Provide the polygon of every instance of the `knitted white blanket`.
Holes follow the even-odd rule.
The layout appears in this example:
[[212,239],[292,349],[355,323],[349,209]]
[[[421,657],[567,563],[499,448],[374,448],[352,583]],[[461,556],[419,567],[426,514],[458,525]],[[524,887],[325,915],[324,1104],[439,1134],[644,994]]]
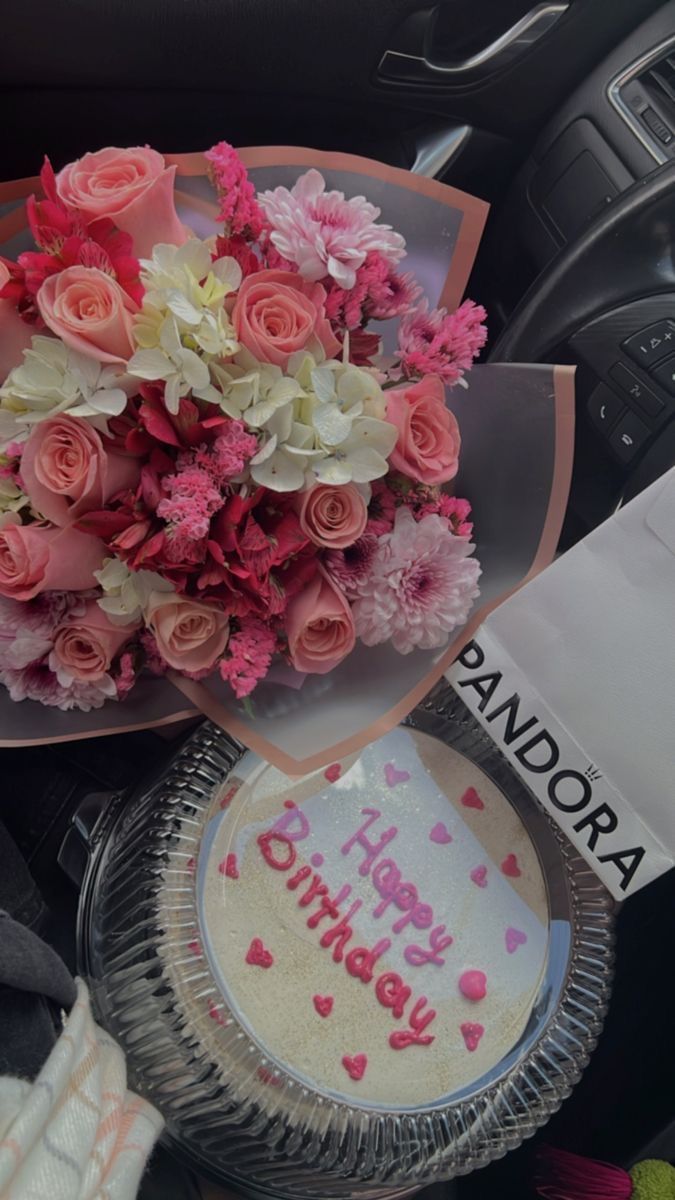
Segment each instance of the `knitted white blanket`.
[[0,1078],[0,1197],[4,1200],[134,1200],[145,1163],[164,1122],[157,1111],[148,1103],[126,1089],[126,1063],[122,1051],[93,1021],[86,984],[77,980],[78,998],[53,1049],[34,1084],[9,1077]]

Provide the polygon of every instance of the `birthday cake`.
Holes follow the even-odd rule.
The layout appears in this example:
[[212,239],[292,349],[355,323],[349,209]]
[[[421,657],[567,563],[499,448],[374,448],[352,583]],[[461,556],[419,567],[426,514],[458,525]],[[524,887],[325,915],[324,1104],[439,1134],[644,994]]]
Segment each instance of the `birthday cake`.
[[206,958],[223,1002],[209,1001],[209,1013],[216,1025],[232,1014],[269,1061],[264,1081],[273,1089],[282,1070],[320,1094],[358,1106],[410,1109],[434,1105],[467,1092],[503,1062],[525,1033],[547,963],[549,932],[548,895],[537,852],[524,825],[503,792],[480,767],[439,740],[402,726],[358,755],[296,780],[246,752],[216,796],[193,869],[199,929],[191,945],[195,955]]

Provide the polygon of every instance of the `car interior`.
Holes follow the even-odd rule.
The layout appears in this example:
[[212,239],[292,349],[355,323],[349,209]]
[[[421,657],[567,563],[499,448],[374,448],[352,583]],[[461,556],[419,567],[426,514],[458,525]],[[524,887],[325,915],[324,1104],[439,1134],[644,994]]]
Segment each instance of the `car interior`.
[[[482,361],[564,363],[576,367],[575,471],[559,550],[566,550],[671,467],[675,456],[675,0],[172,0],[34,0],[29,4],[4,6],[0,158],[3,179],[37,175],[46,151],[56,168],[98,146],[150,144],[166,153],[193,152],[226,137],[234,146],[295,145],[367,156],[450,184],[487,200],[492,207],[467,294],[488,310],[489,342]],[[581,1083],[547,1127],[523,1147],[479,1172],[427,1190],[427,1197],[507,1198],[532,1196],[532,1153],[543,1142],[625,1166],[645,1157],[675,1158],[675,1117],[672,1088],[675,1036],[663,962],[673,944],[674,871],[627,901],[619,915],[616,982],[604,1032]],[[77,890],[85,852],[68,831],[112,795],[137,787],[164,762],[186,731],[174,729],[2,752],[2,818],[28,864],[45,902],[44,933],[75,971]],[[200,1195],[161,1149],[139,1195],[147,1200]]]

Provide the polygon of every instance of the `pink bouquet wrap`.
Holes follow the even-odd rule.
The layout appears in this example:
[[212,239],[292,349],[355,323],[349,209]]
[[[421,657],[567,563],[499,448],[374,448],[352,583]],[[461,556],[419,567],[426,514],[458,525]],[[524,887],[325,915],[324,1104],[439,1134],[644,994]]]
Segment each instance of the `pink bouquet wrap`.
[[0,186],[0,679],[0,745],[23,745],[163,725],[203,712],[288,774],[319,768],[373,740],[402,719],[444,672],[490,610],[551,560],[558,540],[571,474],[574,411],[572,373],[567,367],[471,365],[484,342],[483,309],[461,302],[488,210],[483,202],[432,180],[352,156],[276,146],[235,152],[223,142],[210,153],[162,157],[150,148],[99,151],[53,174]]

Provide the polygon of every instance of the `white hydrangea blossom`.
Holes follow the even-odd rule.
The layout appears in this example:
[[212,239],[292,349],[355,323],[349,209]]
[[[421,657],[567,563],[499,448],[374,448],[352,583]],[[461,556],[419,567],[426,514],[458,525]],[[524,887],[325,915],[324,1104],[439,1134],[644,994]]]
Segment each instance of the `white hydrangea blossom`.
[[180,398],[190,391],[199,399],[214,401],[220,399],[211,384],[208,365],[213,359],[231,357],[239,348],[224,299],[241,285],[241,269],[234,258],[223,257],[213,262],[209,243],[192,237],[181,247],[161,244],[154,247],[152,260],[141,259],[141,279],[146,289],[142,309],[134,324],[134,338],[139,348],[128,364],[129,373],[142,379],[165,381],[165,405],[172,414],[178,413]]
[[96,602],[108,615],[113,624],[123,626],[137,622],[144,610],[151,592],[174,592],[172,584],[154,572],[146,570],[132,571],[120,560],[114,557],[105,559],[103,567],[93,573],[105,594]]
[[108,434],[107,420],[124,412],[128,397],[137,389],[137,382],[114,366],[105,366],[65,345],[59,338],[34,335],[30,348],[24,352],[24,362],[11,371],[0,391],[0,446],[26,439],[32,427],[43,419],[63,413],[88,420],[101,433]]
[[250,462],[251,479],[276,491],[295,491],[314,481],[336,484],[355,483],[364,484],[387,474],[387,459],[397,440],[397,428],[383,420],[386,404],[380,387],[372,372],[335,360],[319,363],[304,351],[290,357],[287,376],[277,367],[258,363],[245,351],[239,351],[234,362],[226,365],[211,364],[211,374],[222,410],[261,434],[260,450]]

